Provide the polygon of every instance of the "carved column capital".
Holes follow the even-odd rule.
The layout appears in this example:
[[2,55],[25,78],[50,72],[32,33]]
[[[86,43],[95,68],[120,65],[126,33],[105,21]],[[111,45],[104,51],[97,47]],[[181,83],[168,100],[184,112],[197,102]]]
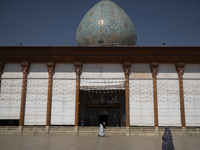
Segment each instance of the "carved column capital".
[[82,66],[81,62],[76,62],[74,65],[77,78],[78,77],[80,77],[82,68]]
[[27,76],[28,74],[29,69],[30,65],[29,62],[21,62],[22,71],[24,76]]
[[48,70],[49,76],[53,76],[54,72],[55,64],[54,62],[47,62],[47,64],[46,64],[48,68]]
[[150,66],[151,71],[153,79],[154,78],[158,77],[157,76],[158,70],[158,63],[151,63]]
[[123,68],[125,75],[125,77],[129,77],[131,64],[132,63],[126,62],[123,64]]
[[184,68],[185,64],[183,63],[177,63],[176,66],[176,68],[178,75],[179,78],[182,78],[184,73]]

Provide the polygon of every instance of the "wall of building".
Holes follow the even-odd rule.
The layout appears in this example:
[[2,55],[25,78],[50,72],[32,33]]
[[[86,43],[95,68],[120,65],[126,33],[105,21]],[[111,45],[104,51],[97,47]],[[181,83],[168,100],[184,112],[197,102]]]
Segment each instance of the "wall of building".
[[22,80],[23,76],[22,71],[20,64],[5,64],[4,70],[1,79],[0,100],[0,119],[19,119],[20,113],[21,95],[22,84]]
[[74,125],[75,123],[75,99],[76,79],[76,75],[74,69],[74,65],[72,64],[56,64],[53,78],[53,82],[52,99],[52,107],[51,124],[54,125]]
[[185,107],[185,112],[186,126],[200,126],[200,64],[186,64],[185,66],[183,78],[184,97]]
[[158,71],[157,80],[157,84],[158,104],[158,114],[159,126],[181,126],[180,109],[180,103],[179,88],[179,84],[178,75],[175,66],[175,64],[159,64]]
[[[132,64],[131,67],[129,96],[130,100],[130,126],[154,126],[153,82],[149,64]],[[51,125],[74,125],[75,115],[75,97],[76,77],[73,64],[56,64],[53,79]],[[176,71],[175,64],[159,64],[157,79],[158,109],[158,116],[159,126],[181,126],[180,106],[179,83],[178,76]],[[25,125],[46,125],[47,94],[48,90],[48,73],[46,64],[33,64],[30,65],[27,83],[26,103],[25,112]],[[20,64],[5,64],[4,70],[1,77],[0,106],[0,119],[19,119],[20,113],[22,82],[23,75]],[[97,90],[124,89],[124,73],[122,64],[83,64],[80,87],[81,90]],[[186,64],[184,71],[183,80],[186,126],[200,126],[200,64]]]
[[30,66],[29,73],[27,79],[28,79],[27,84],[26,102],[25,113],[25,120],[24,124],[27,125],[45,125],[46,123],[46,115],[47,101],[48,83],[48,73],[46,64],[31,64]]
[[129,95],[130,103],[129,101],[130,109],[130,125],[133,126],[154,126],[154,116],[153,97],[153,86],[152,77],[149,64],[132,64],[131,67],[130,79],[129,84],[130,89],[129,87],[130,97]]

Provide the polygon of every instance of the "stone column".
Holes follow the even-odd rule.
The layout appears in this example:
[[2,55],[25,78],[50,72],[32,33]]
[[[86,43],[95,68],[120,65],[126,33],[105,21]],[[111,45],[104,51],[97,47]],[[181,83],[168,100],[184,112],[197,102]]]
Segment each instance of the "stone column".
[[52,89],[53,77],[55,65],[54,62],[48,62],[47,64],[49,77],[48,80],[48,92],[47,103],[47,107],[46,122],[46,131],[49,131],[49,127],[51,123],[51,113],[52,97]]
[[27,77],[29,69],[29,65],[30,66],[28,62],[22,62],[21,64],[23,75],[22,89],[21,98],[21,102],[20,113],[20,117],[19,126],[21,126],[21,128],[24,124],[25,109],[26,99],[27,82]]
[[80,62],[76,62],[74,65],[76,74],[76,90],[75,105],[75,130],[76,130],[79,124],[79,117],[78,119],[79,115],[79,98],[80,84],[80,79],[82,67],[82,64]]
[[4,63],[0,62],[0,92],[1,90],[1,77],[3,73],[4,65]]
[[128,62],[127,62],[123,64],[123,67],[125,75],[125,107],[126,121],[126,125],[125,123],[126,127],[129,127],[130,123],[130,118],[129,103],[129,77],[131,64]]
[[154,126],[157,127],[158,127],[158,107],[157,92],[157,75],[158,67],[158,63],[151,63],[150,66],[153,79],[153,91],[154,105]]
[[184,100],[184,96],[183,81],[184,66],[184,63],[177,63],[176,66],[177,71],[179,79],[179,87],[180,101],[181,118],[181,123],[182,127],[186,127],[185,116]]

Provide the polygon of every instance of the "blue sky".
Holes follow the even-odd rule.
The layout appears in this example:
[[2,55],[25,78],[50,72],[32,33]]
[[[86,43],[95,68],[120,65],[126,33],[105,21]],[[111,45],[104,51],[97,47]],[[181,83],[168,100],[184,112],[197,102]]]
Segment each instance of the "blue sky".
[[[0,0],[0,46],[17,46],[20,42],[25,46],[63,46],[66,41],[69,46],[76,46],[76,41],[75,37],[77,28],[81,20],[88,10],[101,0]],[[164,42],[168,46],[200,46],[200,0],[127,0],[111,0],[120,6],[129,16],[133,22],[135,26],[137,34],[137,46],[160,46]]]

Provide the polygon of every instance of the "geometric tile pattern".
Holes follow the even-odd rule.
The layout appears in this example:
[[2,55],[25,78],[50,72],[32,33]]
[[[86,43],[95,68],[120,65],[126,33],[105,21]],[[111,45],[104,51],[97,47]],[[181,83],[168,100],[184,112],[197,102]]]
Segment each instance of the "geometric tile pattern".
[[135,28],[132,22],[128,16],[118,5],[111,1],[107,0],[102,0],[90,9],[83,18],[77,30],[76,37],[77,45],[80,46],[102,46],[123,45],[121,46],[130,45],[135,45],[136,43],[137,38]]

